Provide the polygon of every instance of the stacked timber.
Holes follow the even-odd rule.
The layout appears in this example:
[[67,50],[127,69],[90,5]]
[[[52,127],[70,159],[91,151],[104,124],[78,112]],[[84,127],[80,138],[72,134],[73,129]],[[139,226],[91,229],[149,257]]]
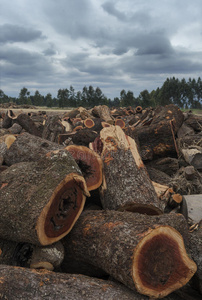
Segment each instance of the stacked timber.
[[154,108],[134,107],[111,109],[104,105],[87,110],[81,107],[61,115],[49,115],[45,112],[14,113],[11,109],[1,113],[0,146],[0,299],[7,299],[95,299],[136,299],[163,298],[168,300],[193,299],[200,299],[202,294],[202,244],[200,208],[202,201],[202,147],[202,118],[189,113],[183,113],[176,105]]

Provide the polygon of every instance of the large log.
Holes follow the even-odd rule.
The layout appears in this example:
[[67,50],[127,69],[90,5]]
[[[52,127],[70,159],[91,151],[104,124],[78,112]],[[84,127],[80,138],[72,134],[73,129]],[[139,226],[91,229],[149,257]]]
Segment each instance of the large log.
[[42,138],[49,140],[52,142],[58,142],[58,137],[59,135],[64,133],[65,131],[65,126],[62,125],[61,119],[59,116],[55,115],[56,116],[49,116],[45,123],[42,135]]
[[85,181],[79,168],[75,161],[67,150],[59,150],[55,152],[50,152],[38,162],[24,162],[13,165],[0,174],[0,237],[9,240],[45,245],[51,244],[59,240],[69,232],[73,226],[83,209],[85,201],[86,195],[89,195]]
[[[100,151],[103,162],[104,175],[103,178],[103,183],[101,187],[101,200],[104,209],[125,210],[150,214],[161,214],[163,210],[163,204],[159,201],[154,188],[138,152],[137,146],[134,140],[124,134],[123,130],[118,126],[111,126],[103,129],[100,133],[100,139],[92,143],[90,147],[96,151]],[[101,143],[101,148],[100,150],[99,143]]]
[[29,133],[33,135],[40,136],[41,138],[42,133],[40,129],[39,129],[31,118],[27,115],[23,113],[17,116],[16,121],[19,125]]
[[57,143],[46,140],[41,138],[37,136],[32,135],[26,132],[19,135],[10,147],[6,152],[4,156],[5,163],[9,166],[16,163],[28,161],[37,161],[39,160],[46,155],[46,153],[50,152],[50,151],[64,148],[64,147],[57,144]]
[[68,236],[63,239],[65,250],[65,255],[74,255],[75,259],[92,264],[102,269],[117,280],[123,283],[130,288],[148,296],[156,298],[161,298],[178,289],[184,285],[189,281],[196,271],[196,265],[189,257],[186,252],[182,236],[179,231],[182,233],[186,241],[187,229],[187,225],[186,221],[182,215],[172,214],[174,215],[149,216],[127,212],[109,211],[85,211],[80,217],[78,221]]
[[64,148],[67,150],[71,153],[72,157],[74,158],[80,169],[86,181],[87,187],[89,191],[99,188],[102,182],[102,161],[99,155],[94,151],[84,146],[71,145]]
[[[24,268],[0,265],[0,296],[2,300],[13,299],[11,300],[24,299],[30,299],[35,300],[44,299],[51,300],[55,299],[66,300],[115,300],[119,299],[124,300],[148,300],[148,297],[131,290],[117,282],[109,280],[104,280],[76,274],[67,274],[59,273],[43,270],[32,270]],[[172,294],[164,298],[166,300],[183,300],[179,296]]]

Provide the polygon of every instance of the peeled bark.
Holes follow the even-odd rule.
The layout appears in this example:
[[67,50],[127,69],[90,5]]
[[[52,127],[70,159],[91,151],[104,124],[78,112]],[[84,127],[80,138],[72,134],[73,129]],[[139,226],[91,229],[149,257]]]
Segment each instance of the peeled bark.
[[[123,130],[118,126],[112,126],[104,129],[100,133],[100,141],[98,140],[91,144],[91,148],[98,152],[100,151],[103,162],[103,183],[101,187],[100,193],[102,204],[104,209],[121,210],[125,210],[149,214],[161,214],[163,210],[163,204],[158,199],[157,195],[143,163],[138,152],[137,146],[134,140],[124,134]],[[101,148],[99,148],[99,142],[100,144]]]
[[6,151],[4,159],[5,159],[5,163],[9,166],[16,163],[28,161],[37,161],[44,157],[49,151],[56,150],[64,148],[55,143],[30,134],[25,132],[25,133],[20,134],[15,140],[9,149]]
[[35,244],[47,245],[56,242],[66,235],[70,231],[83,209],[85,201],[86,195],[89,195],[85,181],[75,161],[66,149],[55,152],[51,152],[38,162],[24,162],[15,164],[0,174],[0,237],[10,240],[21,242],[29,242]]
[[102,182],[102,161],[99,155],[94,151],[84,146],[81,146],[71,145],[64,148],[69,151],[75,160],[79,167],[85,179],[87,187],[89,191],[99,188]]
[[[30,299],[34,300],[43,299],[53,300],[51,299],[70,300],[102,300],[106,299],[115,300],[119,299],[124,300],[147,300],[148,298],[135,292],[116,282],[103,280],[76,274],[67,274],[59,273],[43,270],[32,270],[24,268],[1,265],[0,268],[0,297],[5,300],[10,299],[14,300],[21,299]],[[179,298],[169,296],[166,300],[178,300]]]
[[141,293],[156,298],[162,298],[186,284],[196,272],[196,265],[187,255],[182,237],[179,231],[182,232],[186,240],[187,230],[186,221],[182,215],[176,215],[148,216],[126,212],[109,211],[85,211],[81,216],[70,234],[63,239],[66,254],[73,255],[75,259],[90,263],[102,269],[117,280],[123,283],[128,287]]

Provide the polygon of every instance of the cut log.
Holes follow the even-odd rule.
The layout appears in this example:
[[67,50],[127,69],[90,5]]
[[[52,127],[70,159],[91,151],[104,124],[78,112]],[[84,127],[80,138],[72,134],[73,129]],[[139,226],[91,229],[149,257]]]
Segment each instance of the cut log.
[[82,145],[88,147],[89,145],[89,143],[93,142],[98,135],[98,133],[87,128],[85,128],[79,131],[75,134],[71,136],[72,140],[72,142],[76,145]]
[[125,128],[125,124],[124,120],[120,119],[116,119],[115,122],[115,126],[120,126],[122,129]]
[[141,152],[140,152],[142,160],[151,160],[155,158],[171,155],[176,155],[176,147],[175,142],[173,138],[173,132],[172,125],[170,122],[166,121],[161,121],[161,122],[147,126],[133,128],[126,128],[125,133],[127,134],[134,139],[138,138],[140,145]]
[[89,118],[87,119],[85,119],[84,122],[85,127],[92,130],[93,131],[100,132],[100,129],[101,131],[103,127],[102,122],[103,124],[103,119],[93,118],[95,119]]
[[30,266],[30,268],[39,269],[44,269],[49,270],[51,271],[60,267],[64,259],[64,248],[63,244],[59,241],[58,242],[51,245],[42,247],[34,246],[33,249],[31,257],[29,262]]
[[171,157],[167,157],[163,158],[157,159],[146,163],[146,168],[147,166],[152,167],[167,174],[167,175],[172,176],[179,170],[179,160],[175,158]]
[[59,150],[51,153],[37,162],[24,162],[13,165],[0,174],[0,237],[9,240],[45,245],[51,244],[59,240],[69,232],[73,226],[83,209],[85,201],[86,195],[89,195],[85,181],[78,166],[75,161],[67,150]]
[[196,133],[199,132],[201,132],[202,128],[202,116],[197,115],[190,113],[192,114],[189,114],[185,121],[185,124],[192,128],[193,128]]
[[41,138],[42,133],[31,118],[26,114],[22,113],[17,116],[16,121],[21,127],[29,133],[33,135],[40,136]]
[[151,180],[163,185],[169,185],[171,181],[171,177],[162,171],[160,171],[160,170],[153,167],[150,167],[150,165],[146,165],[146,168],[148,173]]
[[25,267],[29,267],[37,269],[37,268],[51,270],[57,268],[61,265],[64,258],[64,248],[63,244],[59,241],[52,245],[41,247],[28,243],[19,243],[5,240],[1,239],[0,242],[0,253],[1,251],[0,260],[0,265],[2,264],[9,265]]
[[107,121],[112,120],[113,120],[113,118],[111,114],[111,112],[108,106],[104,105],[98,105],[100,106],[95,106],[92,110],[92,114],[96,117],[97,117],[107,122]]
[[69,151],[75,160],[79,167],[84,177],[89,191],[99,188],[102,182],[102,160],[98,154],[94,151],[84,146],[81,146],[71,145],[64,148]]
[[4,157],[5,163],[9,166],[16,163],[28,161],[37,161],[41,159],[43,157],[49,152],[53,150],[56,150],[65,148],[55,143],[30,134],[25,132],[17,136],[17,137],[10,147],[6,152]]
[[179,231],[187,233],[187,225],[186,221],[182,215],[175,215],[149,216],[127,212],[109,211],[86,211],[82,214],[69,235],[63,239],[66,254],[74,255],[75,259],[90,263],[102,269],[117,280],[123,283],[128,287],[141,293],[156,298],[162,298],[186,284],[194,274],[197,268],[195,263],[190,259],[186,252],[182,236]]
[[186,162],[193,166],[195,169],[200,170],[202,171],[202,147],[199,148],[201,149],[197,148],[199,149],[194,148],[190,149],[182,149],[181,151]]
[[121,210],[126,210],[143,213],[152,214],[161,214],[163,210],[162,204],[158,199],[157,195],[143,163],[138,152],[136,142],[125,134],[119,126],[112,126],[104,129],[100,133],[100,141],[97,140],[89,146],[95,151],[99,151],[99,142],[102,148],[100,152],[103,163],[104,174],[103,179],[103,183],[100,191],[102,204],[104,209]]
[[[10,299],[14,300],[21,299],[30,299],[34,300],[43,299],[53,300],[51,299],[72,300],[115,300],[119,299],[124,300],[147,300],[147,297],[129,289],[120,283],[113,281],[99,279],[77,274],[67,274],[59,273],[43,270],[32,270],[24,268],[1,265],[0,268],[0,295],[1,299]],[[170,295],[165,298],[165,300],[180,300],[179,296]]]
[[58,142],[58,136],[59,134],[63,134],[65,132],[65,128],[62,124],[61,120],[59,116],[49,116],[45,123],[42,135],[42,138],[49,140],[53,142]]

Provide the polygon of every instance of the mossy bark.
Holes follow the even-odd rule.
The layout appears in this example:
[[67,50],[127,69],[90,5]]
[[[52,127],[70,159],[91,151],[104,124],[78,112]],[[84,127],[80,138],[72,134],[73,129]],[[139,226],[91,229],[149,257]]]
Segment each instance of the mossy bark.
[[59,150],[56,152],[51,152],[44,158],[37,162],[24,162],[13,165],[0,174],[0,237],[19,242],[29,242],[35,244],[47,245],[57,241],[69,232],[83,209],[85,201],[86,195],[89,195],[85,181],[78,166],[75,161],[67,150]]

